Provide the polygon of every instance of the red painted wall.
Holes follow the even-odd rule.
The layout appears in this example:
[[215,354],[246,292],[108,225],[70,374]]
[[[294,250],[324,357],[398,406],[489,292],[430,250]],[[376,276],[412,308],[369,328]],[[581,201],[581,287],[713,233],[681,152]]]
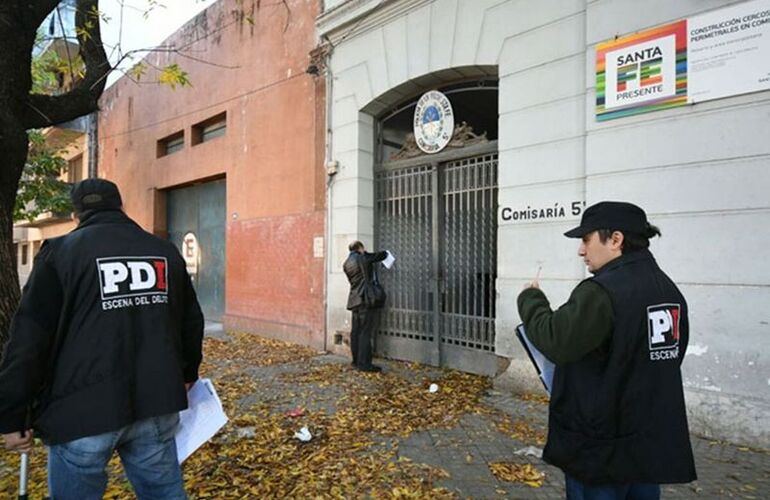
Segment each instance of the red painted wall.
[[[288,0],[288,9],[281,2],[261,3],[255,1],[219,0],[165,42],[182,49],[187,57],[167,53],[149,55],[147,61],[158,68],[174,62],[188,72],[193,87],[176,88],[150,83],[136,83],[124,77],[106,91],[102,99],[99,126],[99,174],[116,182],[121,188],[127,213],[144,227],[162,236],[166,229],[164,190],[224,176],[227,184],[226,277],[225,326],[324,348],[324,260],[313,255],[313,238],[324,236],[324,79],[306,74],[310,51],[315,47],[314,23],[319,10],[319,0]],[[191,145],[191,126],[225,111],[227,115],[226,135],[198,145]],[[157,159],[156,141],[184,129],[186,146],[180,151]],[[141,81],[150,82],[158,75],[151,69]]]

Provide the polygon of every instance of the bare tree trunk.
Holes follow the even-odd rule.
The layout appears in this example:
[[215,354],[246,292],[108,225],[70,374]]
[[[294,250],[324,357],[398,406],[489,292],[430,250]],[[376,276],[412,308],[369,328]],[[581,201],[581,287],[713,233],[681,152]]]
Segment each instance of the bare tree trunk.
[[28,137],[22,125],[9,114],[6,106],[0,99],[0,149],[0,158],[2,162],[0,169],[0,360],[7,340],[12,317],[16,310],[20,296],[16,263],[16,255],[13,251],[13,210],[20,177],[25,163],[28,147]]
[[39,21],[31,2],[25,4],[14,1],[1,3],[0,10],[0,85],[0,360],[3,355],[8,338],[10,325],[20,298],[16,257],[13,251],[13,211],[20,177],[25,165],[28,148],[28,135],[20,115],[31,87],[31,52],[34,36],[28,28]]
[[77,0],[76,22],[80,52],[86,67],[85,75],[71,91],[61,95],[46,95],[30,94],[32,84],[31,71],[32,51],[38,26],[57,5],[60,0],[0,0],[0,358],[8,338],[9,327],[20,297],[17,271],[12,239],[13,223],[13,210],[20,178],[25,165],[29,142],[26,130],[34,128],[41,128],[65,122],[97,110],[99,98],[104,88],[106,76],[111,70],[101,39],[98,11],[99,0]]
[[0,247],[0,268],[3,272],[0,276],[0,361],[8,339],[8,335],[12,317],[17,307],[20,295],[16,265],[16,256],[13,252],[12,234],[12,223],[7,216],[10,212],[3,209],[0,213],[0,239],[3,243]]

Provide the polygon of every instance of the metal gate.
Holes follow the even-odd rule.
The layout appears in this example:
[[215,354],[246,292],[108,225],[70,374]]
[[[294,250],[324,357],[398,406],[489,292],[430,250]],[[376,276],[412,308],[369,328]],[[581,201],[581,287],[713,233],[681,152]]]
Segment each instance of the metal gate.
[[390,249],[397,259],[394,269],[380,273],[380,279],[388,293],[388,302],[382,314],[376,344],[378,355],[455,368],[474,373],[495,374],[497,363],[494,353],[495,337],[495,287],[497,264],[497,174],[498,158],[496,141],[455,151],[409,160],[382,164],[375,171],[375,244],[377,249]]
[[225,300],[225,263],[226,181],[224,179],[167,191],[167,219],[169,239],[184,253],[183,241],[186,234],[191,233],[195,236],[199,249],[197,253],[198,261],[197,272],[191,275],[204,316],[208,320],[220,321],[224,312]]

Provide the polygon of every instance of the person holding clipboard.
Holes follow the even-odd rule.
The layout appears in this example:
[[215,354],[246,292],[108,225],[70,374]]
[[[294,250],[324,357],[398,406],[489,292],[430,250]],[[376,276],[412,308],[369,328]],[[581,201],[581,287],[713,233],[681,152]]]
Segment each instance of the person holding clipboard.
[[689,483],[697,478],[689,436],[680,368],[688,344],[689,328],[686,301],[675,284],[659,267],[648,249],[650,238],[661,232],[648,222],[644,210],[630,203],[605,201],[591,206],[584,213],[580,225],[564,234],[569,238],[581,238],[578,253],[593,276],[581,282],[572,292],[568,302],[553,311],[536,278],[518,297],[518,310],[529,342],[555,365],[550,393],[548,440],[543,452],[543,460],[564,470],[568,499],[660,499],[660,483]]

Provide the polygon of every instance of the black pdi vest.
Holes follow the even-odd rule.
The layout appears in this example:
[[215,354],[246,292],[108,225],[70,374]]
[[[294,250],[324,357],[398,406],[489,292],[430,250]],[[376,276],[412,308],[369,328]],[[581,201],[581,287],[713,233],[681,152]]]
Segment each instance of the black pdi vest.
[[185,379],[191,380],[200,361],[200,344],[198,337],[202,332],[203,319],[181,256],[171,242],[161,240],[146,232],[119,210],[104,210],[92,214],[70,233],[49,242],[49,262],[57,271],[65,296],[49,374],[49,381],[36,409],[34,421],[35,428],[48,444],[57,444],[79,438],[113,431],[141,419],[178,412],[187,407],[187,398],[184,388]]
[[688,342],[687,303],[677,287],[658,266],[650,252],[646,250],[624,255],[610,262],[592,279],[608,292],[613,306],[613,333],[608,343],[576,362],[557,366],[550,405],[548,442],[544,451],[544,459],[579,480],[589,484],[640,482],[659,483],[681,483],[697,479],[690,443],[680,368]]

